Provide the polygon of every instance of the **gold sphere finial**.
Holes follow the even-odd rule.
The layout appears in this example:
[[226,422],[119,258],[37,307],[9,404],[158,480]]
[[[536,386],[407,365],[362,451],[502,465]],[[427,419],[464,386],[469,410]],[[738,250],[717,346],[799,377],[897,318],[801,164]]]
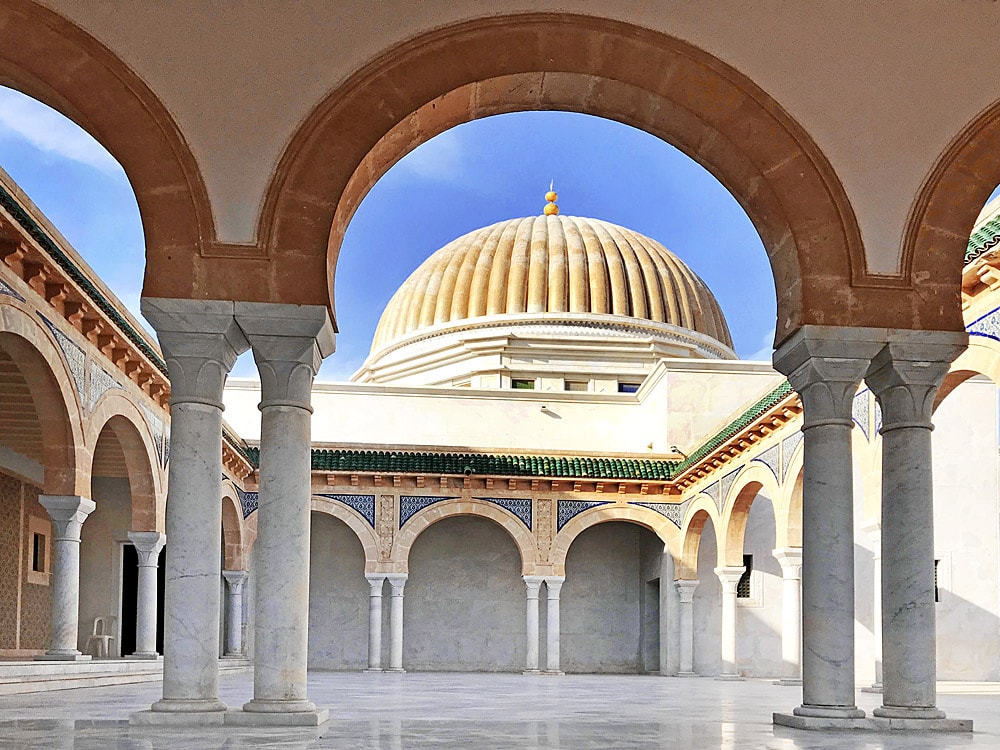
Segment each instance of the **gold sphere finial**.
[[553,186],[554,181],[551,181],[549,190],[545,195],[545,199],[547,203],[544,207],[543,211],[544,215],[549,216],[558,215],[560,209],[556,203],[559,195],[554,191]]

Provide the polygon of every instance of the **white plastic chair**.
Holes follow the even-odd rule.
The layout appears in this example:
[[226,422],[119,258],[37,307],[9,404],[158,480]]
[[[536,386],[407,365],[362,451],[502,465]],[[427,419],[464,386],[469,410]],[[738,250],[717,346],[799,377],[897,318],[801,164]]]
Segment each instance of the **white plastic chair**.
[[87,653],[91,653],[92,646],[96,641],[97,647],[97,653],[92,655],[98,658],[108,658],[111,652],[111,643],[114,639],[114,635],[109,632],[114,618],[110,617],[99,616],[94,619],[93,634],[87,639],[86,650]]

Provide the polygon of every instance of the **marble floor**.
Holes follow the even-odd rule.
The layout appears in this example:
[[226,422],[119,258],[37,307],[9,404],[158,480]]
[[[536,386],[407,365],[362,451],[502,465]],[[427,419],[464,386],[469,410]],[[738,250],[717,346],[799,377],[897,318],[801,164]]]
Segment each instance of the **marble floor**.
[[[1000,685],[943,684],[939,704],[952,717],[975,719],[974,735],[915,735],[911,733],[813,733],[773,727],[769,719],[774,710],[786,711],[798,703],[801,690],[760,681],[720,682],[707,678],[688,679],[647,676],[573,676],[547,677],[498,674],[370,674],[315,672],[310,674],[310,697],[331,711],[331,722],[318,729],[275,730],[231,728],[170,730],[128,726],[127,717],[132,711],[145,708],[159,696],[159,683],[76,689],[29,695],[0,697],[0,748],[91,748],[195,750],[202,748],[339,748],[347,750],[405,750],[409,748],[457,748],[481,750],[675,748],[698,750],[710,748],[770,748],[777,749],[834,748],[874,750],[882,748],[1000,748]],[[229,706],[240,706],[252,693],[250,673],[222,675],[221,696]],[[870,711],[880,696],[858,693],[859,704]]]

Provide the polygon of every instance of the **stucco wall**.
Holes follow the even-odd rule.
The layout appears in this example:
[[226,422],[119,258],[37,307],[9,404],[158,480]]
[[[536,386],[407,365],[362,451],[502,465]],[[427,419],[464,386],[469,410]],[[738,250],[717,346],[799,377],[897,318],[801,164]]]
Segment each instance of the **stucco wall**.
[[760,677],[783,677],[783,662],[781,656],[782,581],[781,567],[773,555],[775,544],[775,522],[773,506],[770,499],[765,494],[758,494],[750,508],[744,542],[744,553],[753,556],[753,569],[751,573],[751,597],[738,599],[737,614],[737,670],[745,676]]
[[705,522],[699,547],[697,570],[699,584],[695,590],[693,600],[694,670],[697,674],[715,676],[721,672],[721,587],[714,570],[717,565],[717,545],[711,520]]

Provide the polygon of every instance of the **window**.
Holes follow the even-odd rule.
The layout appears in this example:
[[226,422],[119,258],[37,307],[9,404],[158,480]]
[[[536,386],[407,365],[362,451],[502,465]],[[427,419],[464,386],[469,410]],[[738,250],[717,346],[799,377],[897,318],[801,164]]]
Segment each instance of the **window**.
[[589,381],[580,381],[566,380],[564,383],[564,390],[574,392],[585,392],[589,390]]
[[535,389],[535,383],[534,379],[511,378],[511,388],[516,389],[526,389],[531,390]]
[[39,585],[49,585],[51,568],[51,525],[49,521],[40,517],[30,516],[28,520],[27,534],[25,538],[27,547],[24,553],[26,557],[25,574],[27,583]]
[[745,569],[737,584],[737,599],[751,599],[751,578],[753,567],[753,555],[743,555],[743,562]]
[[934,564],[934,600],[936,603],[941,601],[940,597],[939,578],[939,571],[941,560],[939,559],[935,559]]
[[618,393],[635,393],[639,390],[641,383],[621,382],[621,380],[618,384]]
[[45,536],[38,533],[32,533],[32,546],[31,569],[34,572],[45,573]]

